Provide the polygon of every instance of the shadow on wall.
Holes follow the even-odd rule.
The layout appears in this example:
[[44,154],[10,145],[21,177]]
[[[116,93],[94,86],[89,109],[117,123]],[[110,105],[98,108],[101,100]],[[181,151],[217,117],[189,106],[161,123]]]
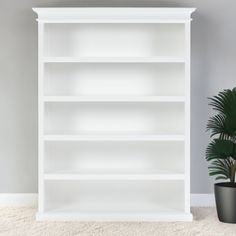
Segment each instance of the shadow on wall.
[[213,191],[213,185],[211,180],[208,175],[207,165],[205,162],[205,149],[209,140],[209,138],[206,132],[206,124],[208,119],[209,113],[208,102],[207,98],[209,93],[209,87],[208,78],[209,76],[207,66],[209,64],[208,60],[210,60],[208,53],[208,39],[207,35],[209,27],[209,21],[201,11],[196,11],[195,15],[192,15],[194,19],[192,23],[192,29],[191,68],[191,193],[199,193],[204,192]]
[[117,1],[111,0],[102,0],[98,1],[94,0],[86,0],[78,1],[74,0],[72,1],[66,1],[66,3],[61,1],[51,1],[50,3],[47,1],[41,1],[40,4],[35,4],[37,5],[33,7],[46,7],[44,6],[51,7],[189,7],[190,4],[181,4],[175,2],[177,1],[157,1],[153,0],[149,1],[139,0],[128,0],[130,1],[124,0],[115,0]]

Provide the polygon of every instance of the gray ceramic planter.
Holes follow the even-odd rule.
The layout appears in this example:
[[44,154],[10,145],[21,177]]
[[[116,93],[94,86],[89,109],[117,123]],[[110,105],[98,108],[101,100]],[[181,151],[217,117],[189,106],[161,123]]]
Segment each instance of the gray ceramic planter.
[[215,184],[215,195],[216,205],[218,217],[221,222],[228,223],[236,223],[236,184],[228,183],[219,183]]

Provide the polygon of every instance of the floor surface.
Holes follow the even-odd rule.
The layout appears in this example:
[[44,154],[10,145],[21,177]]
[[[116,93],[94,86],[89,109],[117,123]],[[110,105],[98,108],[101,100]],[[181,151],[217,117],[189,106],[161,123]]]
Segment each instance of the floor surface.
[[104,236],[102,235],[111,236],[154,236],[191,236],[195,235],[200,236],[236,236],[236,224],[225,224],[218,221],[215,208],[193,208],[192,211],[194,218],[194,222],[175,222],[171,223],[155,222],[126,222],[121,223],[89,222],[85,223],[75,222],[36,222],[35,219],[36,208],[0,208],[0,236],[62,236]]

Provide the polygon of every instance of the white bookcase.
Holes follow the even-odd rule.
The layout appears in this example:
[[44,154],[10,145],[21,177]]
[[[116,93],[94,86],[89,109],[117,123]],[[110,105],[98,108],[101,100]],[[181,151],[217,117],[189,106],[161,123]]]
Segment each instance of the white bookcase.
[[34,8],[38,16],[38,120],[39,193],[37,220],[94,220],[123,221],[187,221],[193,219],[190,210],[190,33],[191,13],[195,10],[191,8]]

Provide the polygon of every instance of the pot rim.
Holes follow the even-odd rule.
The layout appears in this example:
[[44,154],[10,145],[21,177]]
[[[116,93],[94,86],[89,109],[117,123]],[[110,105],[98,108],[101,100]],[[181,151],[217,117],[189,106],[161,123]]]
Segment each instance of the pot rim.
[[219,182],[221,183],[216,183],[214,184],[216,188],[217,187],[232,188],[236,188],[236,183],[226,182]]

